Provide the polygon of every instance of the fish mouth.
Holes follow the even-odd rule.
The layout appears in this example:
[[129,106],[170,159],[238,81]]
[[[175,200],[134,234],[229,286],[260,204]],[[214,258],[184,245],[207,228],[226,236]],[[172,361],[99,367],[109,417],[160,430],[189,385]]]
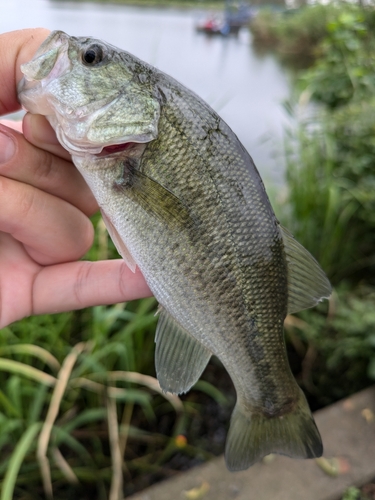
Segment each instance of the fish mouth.
[[126,143],[115,144],[104,146],[101,152],[94,155],[99,158],[111,156],[124,151],[130,150],[137,146],[139,146],[139,143],[131,142],[124,142]]
[[[133,137],[121,136],[113,139],[105,143],[98,141],[92,141],[87,135],[88,129],[84,136],[78,139],[72,134],[67,134],[59,121],[58,114],[54,115],[47,115],[47,119],[55,131],[60,144],[74,157],[83,157],[90,156],[98,159],[116,157],[122,156],[137,157],[141,155],[149,141],[142,137]],[[73,130],[74,133],[74,125]]]

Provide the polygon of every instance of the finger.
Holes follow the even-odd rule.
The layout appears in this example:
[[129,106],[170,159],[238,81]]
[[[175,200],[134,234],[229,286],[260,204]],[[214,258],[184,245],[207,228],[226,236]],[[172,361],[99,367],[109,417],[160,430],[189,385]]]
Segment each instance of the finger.
[[26,139],[34,145],[55,155],[65,159],[71,162],[71,156],[66,149],[61,146],[52,127],[44,116],[27,113],[23,120],[23,132]]
[[147,297],[152,295],[139,269],[135,273],[131,272],[122,259],[106,261],[92,262],[83,261],[60,264],[43,268],[28,258],[24,248],[9,235],[0,232],[1,263],[0,284],[1,291],[0,310],[0,329],[15,321],[33,314],[47,314],[75,310],[80,308],[98,305],[107,305]]
[[138,268],[134,274],[121,258],[117,260],[90,262],[84,261],[62,264],[42,269],[34,280],[33,297],[33,314],[41,314],[68,311],[96,305],[107,305],[151,296],[152,294]]
[[5,120],[0,120],[0,124],[17,131],[21,133],[22,133],[22,121],[7,120],[3,119]]
[[21,108],[17,98],[17,85],[23,76],[20,69],[21,64],[30,60],[33,56],[37,49],[49,34],[48,30],[38,28],[36,29],[29,29],[9,32],[0,35],[0,73],[1,77],[0,84],[0,115],[13,112]]
[[0,269],[0,329],[15,321],[32,314],[33,307],[31,290],[33,281],[42,268],[30,258],[22,245],[9,235],[0,231],[0,250],[1,254]]
[[11,234],[17,240],[23,243],[29,255],[39,264],[48,265],[76,260],[83,256],[93,242],[94,231],[90,220],[74,206],[59,198],[26,184],[22,183],[0,176],[0,231]]
[[28,184],[64,200],[78,208],[87,215],[91,215],[98,210],[97,202],[83,178],[73,164],[48,152],[31,145],[21,134],[0,124],[0,175]]

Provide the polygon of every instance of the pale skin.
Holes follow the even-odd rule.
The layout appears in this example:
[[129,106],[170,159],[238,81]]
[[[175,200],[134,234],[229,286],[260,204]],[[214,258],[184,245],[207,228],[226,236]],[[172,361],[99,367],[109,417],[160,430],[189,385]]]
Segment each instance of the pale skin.
[[[26,316],[67,311],[95,305],[112,304],[149,296],[151,293],[140,272],[132,273],[122,259],[90,262],[80,260],[93,243],[94,231],[89,217],[98,210],[95,199],[79,173],[71,162],[70,155],[60,146],[52,129],[43,116],[26,114],[22,123],[0,120],[0,329]],[[20,108],[17,98],[17,84],[22,77],[19,64],[30,60],[49,32],[43,29],[32,29],[0,34],[0,117]]]

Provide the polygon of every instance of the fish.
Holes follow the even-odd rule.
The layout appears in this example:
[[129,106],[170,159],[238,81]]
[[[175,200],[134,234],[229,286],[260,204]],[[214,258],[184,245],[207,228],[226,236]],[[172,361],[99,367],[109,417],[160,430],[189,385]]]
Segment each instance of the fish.
[[155,341],[155,364],[157,377],[163,391],[178,394],[185,393],[197,382],[213,354],[219,359],[231,377],[236,390],[237,400],[231,417],[225,449],[226,465],[230,471],[244,470],[272,452],[295,458],[320,457],[323,451],[322,441],[304,394],[296,382],[289,367],[284,336],[284,320],[287,315],[313,306],[331,295],[330,282],[316,260],[277,220],[253,160],[231,129],[205,101],[171,77],[133,55],[93,37],[75,37],[55,30],[45,40],[31,60],[20,67],[24,76],[18,87],[19,101],[28,112],[45,115],[94,194],[111,237],[118,251],[132,271],[139,268],[159,304]]

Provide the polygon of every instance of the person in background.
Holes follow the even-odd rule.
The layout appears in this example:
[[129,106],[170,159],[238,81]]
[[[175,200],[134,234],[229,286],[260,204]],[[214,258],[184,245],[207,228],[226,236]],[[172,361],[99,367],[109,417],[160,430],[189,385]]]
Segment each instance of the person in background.
[[[94,231],[89,217],[99,209],[87,185],[72,163],[70,156],[59,144],[54,132],[43,116],[26,114],[22,124],[0,119],[0,328],[29,315],[63,312],[90,306],[116,303],[152,295],[139,270],[132,274],[122,259],[93,262],[80,260],[93,243]],[[29,29],[0,34],[0,117],[21,109],[17,99],[17,85],[22,77],[19,65],[30,60],[49,32],[43,29]]]

